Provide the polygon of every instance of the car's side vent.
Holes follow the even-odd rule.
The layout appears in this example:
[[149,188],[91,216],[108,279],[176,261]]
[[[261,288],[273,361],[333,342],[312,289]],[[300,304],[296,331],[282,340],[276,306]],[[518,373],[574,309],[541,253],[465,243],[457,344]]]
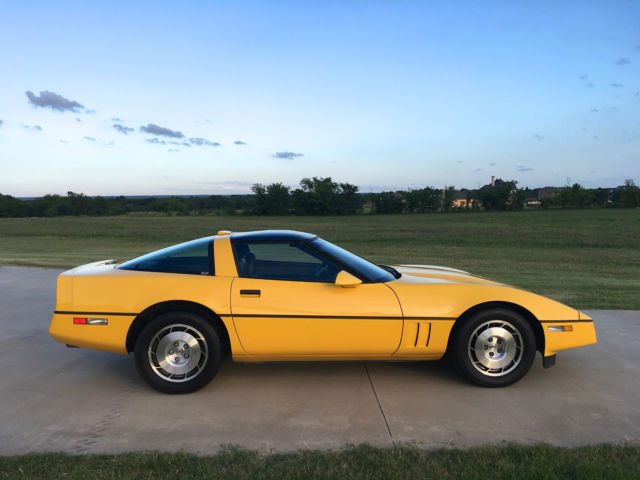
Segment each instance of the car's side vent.
[[431,332],[432,326],[431,322],[425,321],[410,321],[405,323],[406,332],[403,344],[404,347],[413,347],[419,349],[423,349],[429,346],[429,344],[431,337]]
[[402,339],[398,348],[395,354],[399,357],[418,359],[435,359],[440,358],[446,349],[451,330],[455,321],[454,319],[433,318],[435,319],[426,318],[424,319],[410,319],[404,321]]

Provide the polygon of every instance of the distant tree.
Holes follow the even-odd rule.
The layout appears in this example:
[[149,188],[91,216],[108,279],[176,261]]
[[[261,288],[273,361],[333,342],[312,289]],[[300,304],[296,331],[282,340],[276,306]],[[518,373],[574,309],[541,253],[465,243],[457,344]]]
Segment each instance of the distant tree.
[[128,205],[126,196],[119,196],[114,199],[110,199],[109,210],[109,215],[121,215],[127,212],[131,211],[131,207]]
[[270,184],[267,188],[267,212],[271,215],[284,215],[288,214],[289,208],[290,196],[288,187],[279,182]]
[[447,212],[451,211],[453,204],[455,193],[455,186],[445,186],[443,193],[442,206],[443,210]]
[[35,216],[42,216],[49,217],[67,215],[73,215],[73,210],[68,197],[63,197],[57,194],[48,194],[34,200],[34,204],[33,204]]
[[629,208],[640,207],[640,187],[636,186],[633,179],[626,179],[623,187],[617,189],[615,193],[615,201],[616,205],[621,206],[625,208]]
[[609,190],[602,188],[598,188],[594,190],[594,205],[592,206],[599,207],[606,207],[611,205],[610,199],[610,195]]
[[267,210],[267,188],[263,184],[257,183],[252,185],[251,189],[254,195],[254,203],[253,208],[251,212],[257,215],[265,215]]
[[336,183],[329,177],[324,178],[320,177],[305,178],[300,181],[300,188],[292,190],[281,183],[274,183],[267,186],[260,184],[254,184],[252,188],[254,195],[254,213],[262,215],[284,215],[290,212],[300,215],[337,215],[356,214],[362,209],[362,203],[357,186],[347,183]]
[[421,189],[411,189],[406,192],[403,192],[406,200],[407,211],[411,213],[419,213],[434,212],[439,210],[442,202],[442,194],[440,190],[430,187],[425,187]]
[[353,215],[359,213],[362,208],[362,201],[361,197],[358,193],[359,187],[348,183],[340,183],[338,187],[338,211],[337,213],[345,215]]
[[[510,208],[513,210],[520,210],[524,209],[524,202],[526,198],[527,192],[521,189],[516,189],[515,192],[512,192],[510,200]],[[516,183],[518,182],[513,182]]]
[[287,215],[289,212],[290,197],[289,188],[278,181],[267,186],[260,184],[254,184],[252,190],[255,195],[254,212],[260,215]]
[[291,196],[291,200],[292,210],[295,215],[305,215],[312,209],[311,204],[311,195],[307,192],[300,188],[296,188],[290,192]]
[[470,210],[475,212],[479,210],[479,203],[476,198],[477,196],[477,192],[473,190],[469,190],[468,192],[467,190],[466,196],[467,206]]
[[571,188],[570,193],[571,191],[570,197],[572,201],[571,206],[578,208],[582,208],[588,205],[588,195],[586,189],[576,182]]
[[29,203],[15,198],[9,195],[0,194],[0,217],[19,217],[30,216],[31,207]]
[[496,180],[495,185],[490,186],[486,186],[478,190],[478,198],[485,210],[506,210],[514,208],[514,200],[520,203],[520,198],[516,196],[517,192],[516,186],[518,182],[514,180],[508,181],[504,181]]
[[420,197],[419,190],[415,189],[410,189],[407,191],[400,191],[401,195],[405,198],[405,208],[408,213],[415,213],[419,211],[419,207]]
[[[161,198],[153,199],[151,203],[148,206],[148,211],[165,213],[171,215],[188,215],[189,211],[186,199],[176,196],[172,196],[167,198]],[[130,209],[127,211],[131,211],[131,207]]]
[[71,213],[74,215],[85,215],[89,213],[90,207],[91,199],[82,193],[75,193],[71,191],[67,191],[67,196],[71,209]]
[[[609,190],[602,188],[588,189],[575,182],[572,186],[567,185],[558,190],[555,196],[551,198],[543,198],[540,205],[544,208],[554,207],[567,208],[599,208],[612,206],[612,199]],[[614,203],[617,199],[614,192]]]
[[591,202],[589,192],[578,183],[575,183],[571,186],[566,185],[559,190],[553,199],[553,203],[563,208],[582,208],[590,206]]
[[291,197],[294,213],[301,215],[337,215],[357,213],[361,209],[360,200],[357,194],[358,190],[357,186],[346,183],[337,183],[333,181],[331,177],[305,177],[300,182],[300,188],[296,189],[291,192]]
[[306,214],[313,215],[328,215],[336,213],[337,195],[338,184],[332,181],[331,177],[321,178],[323,177],[313,177],[311,178],[303,178],[300,182],[301,188],[308,198],[305,204],[307,208]]
[[404,207],[404,203],[401,195],[397,192],[392,192],[382,192],[377,195],[374,200],[374,212],[382,214],[393,214],[402,213]]
[[109,212],[109,207],[107,199],[101,196],[96,196],[93,200],[91,207],[90,214],[100,216],[107,215]]

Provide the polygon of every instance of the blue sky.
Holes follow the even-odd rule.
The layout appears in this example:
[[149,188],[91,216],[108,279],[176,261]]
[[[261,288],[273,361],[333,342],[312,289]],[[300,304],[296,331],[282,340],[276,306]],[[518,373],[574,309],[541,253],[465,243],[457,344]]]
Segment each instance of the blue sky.
[[93,195],[246,193],[252,184],[280,181],[293,187],[304,176],[325,176],[359,185],[363,192],[448,185],[471,188],[488,183],[491,174],[532,187],[578,182],[587,187],[621,185],[627,177],[640,183],[640,1],[379,2],[237,2],[4,2],[0,4],[0,62],[0,192],[20,197],[72,191]]

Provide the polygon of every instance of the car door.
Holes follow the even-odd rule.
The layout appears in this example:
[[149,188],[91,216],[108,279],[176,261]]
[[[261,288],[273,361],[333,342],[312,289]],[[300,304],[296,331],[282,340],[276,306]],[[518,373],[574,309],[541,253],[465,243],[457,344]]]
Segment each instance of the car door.
[[233,245],[239,277],[234,279],[231,290],[231,305],[233,321],[243,348],[249,355],[306,356],[359,356],[391,354],[398,348],[402,332],[402,315],[399,303],[393,291],[383,283],[365,283],[352,287],[341,287],[334,284],[337,273],[342,269],[331,261],[317,255],[296,243],[258,243]]

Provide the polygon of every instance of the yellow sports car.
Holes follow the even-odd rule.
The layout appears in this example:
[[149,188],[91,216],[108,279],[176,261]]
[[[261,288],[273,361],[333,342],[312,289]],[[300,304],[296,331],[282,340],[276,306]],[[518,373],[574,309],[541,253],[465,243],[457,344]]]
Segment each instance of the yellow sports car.
[[545,368],[554,365],[557,351],[597,342],[592,318],[553,300],[450,268],[419,265],[384,266],[374,264],[312,234],[290,231],[270,231],[232,233],[227,231],[160,250],[126,262],[102,261],[67,270],[58,277],[56,307],[49,329],[52,338],[68,345],[126,354],[134,351],[137,369],[147,383],[165,393],[188,393],[203,387],[215,376],[225,353],[230,352],[235,362],[332,360],[437,360],[447,353],[470,381],[482,386],[495,387],[513,384],[526,374],[540,350]]

